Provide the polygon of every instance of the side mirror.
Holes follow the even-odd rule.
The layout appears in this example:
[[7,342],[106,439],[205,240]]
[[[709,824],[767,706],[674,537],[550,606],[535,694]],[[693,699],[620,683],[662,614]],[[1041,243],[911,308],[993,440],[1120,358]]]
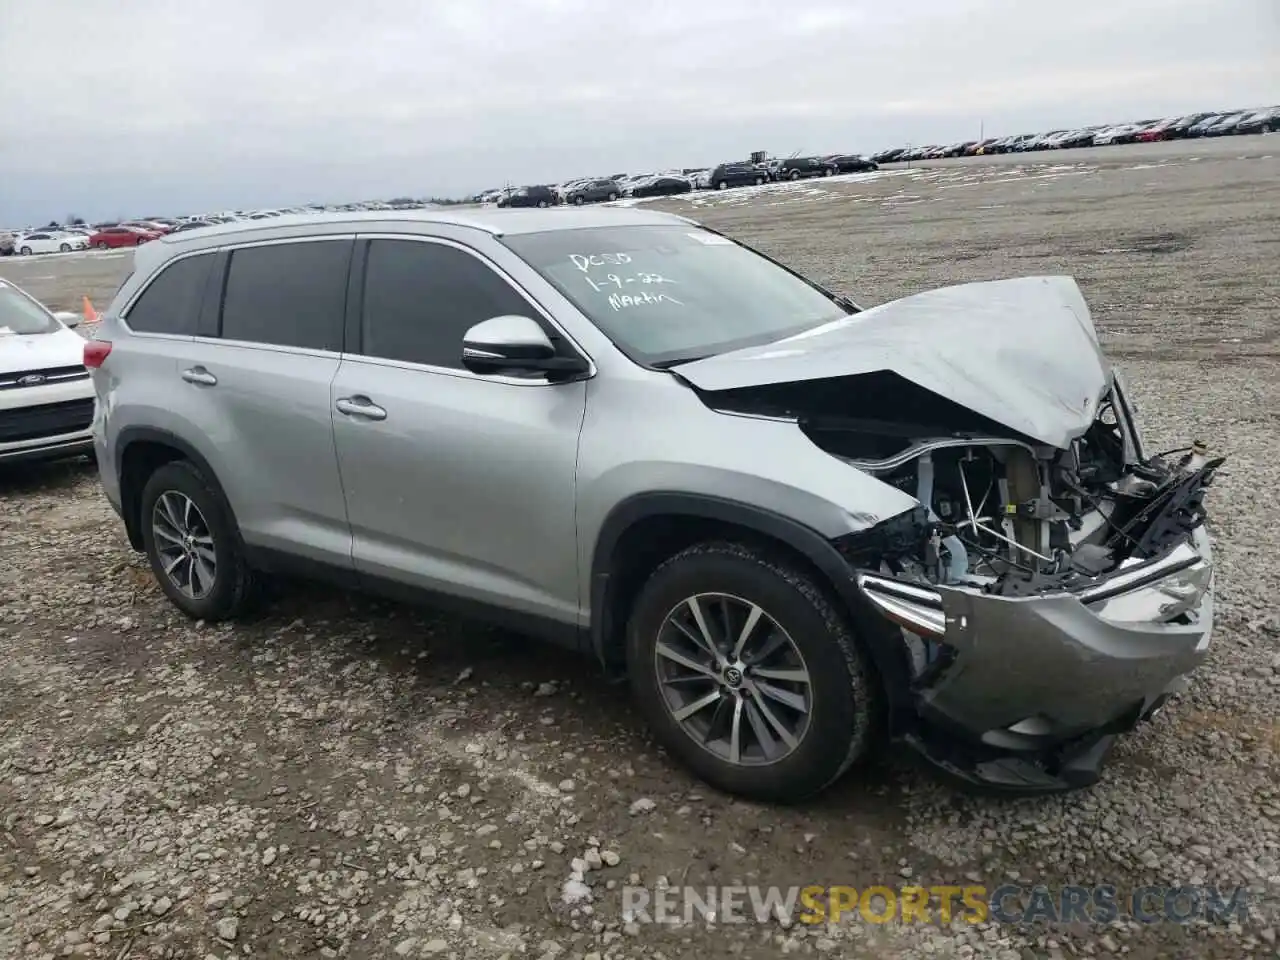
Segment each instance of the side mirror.
[[582,358],[557,356],[555,347],[541,326],[529,317],[514,315],[503,315],[480,322],[469,329],[463,337],[462,360],[463,366],[474,373],[535,372],[562,375],[585,373],[589,368]]
[[74,328],[79,326],[84,318],[80,314],[69,311],[54,312],[53,316],[67,327]]

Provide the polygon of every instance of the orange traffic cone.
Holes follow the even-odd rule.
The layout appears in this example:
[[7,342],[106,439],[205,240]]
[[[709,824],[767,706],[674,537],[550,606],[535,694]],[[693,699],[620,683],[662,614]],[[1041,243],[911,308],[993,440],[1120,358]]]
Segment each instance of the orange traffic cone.
[[83,317],[85,323],[95,323],[99,322],[99,316],[86,294],[83,298]]

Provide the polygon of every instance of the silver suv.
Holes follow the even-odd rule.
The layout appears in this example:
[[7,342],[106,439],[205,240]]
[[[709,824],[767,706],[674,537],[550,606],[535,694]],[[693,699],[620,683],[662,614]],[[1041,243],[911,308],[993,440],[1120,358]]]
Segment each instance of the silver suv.
[[635,209],[327,214],[209,228],[147,244],[84,354],[100,400],[94,431],[102,482],[136,550],[145,550],[167,596],[190,616],[216,621],[245,612],[261,573],[298,572],[466,610],[592,653],[613,676],[627,676],[638,703],[669,750],[714,785],[751,797],[788,800],[818,792],[881,740],[906,743],[941,770],[973,783],[1019,790],[1058,790],[1092,782],[1115,735],[1154,713],[1205,655],[1212,624],[1211,563],[1201,500],[1219,462],[1198,447],[1156,457],[1146,455],[1123,387],[1100,352],[1086,304],[1070,278],[1038,277],[944,288],[865,310],[735,241],[681,217]]

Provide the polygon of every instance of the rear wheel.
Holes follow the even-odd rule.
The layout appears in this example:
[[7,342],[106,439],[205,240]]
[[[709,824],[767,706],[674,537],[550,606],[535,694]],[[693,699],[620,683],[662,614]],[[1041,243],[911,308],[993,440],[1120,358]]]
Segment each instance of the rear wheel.
[[612,202],[613,201],[618,201],[619,197],[618,193],[612,191],[608,196],[608,200]]
[[100,241],[97,245],[98,249],[105,250],[109,249],[109,245],[107,241],[103,240],[105,241]]
[[24,246],[19,249],[19,254],[24,256],[32,254],[32,249],[28,246]]
[[549,205],[547,200],[543,199],[538,201],[538,208],[547,208]]
[[68,253],[72,250],[69,244],[64,243],[59,245],[59,251],[63,253]]
[[234,617],[248,609],[255,581],[244,557],[237,527],[229,506],[198,469],[187,461],[173,461],[158,468],[147,481],[141,496],[140,517],[145,549],[158,583],[171,601],[191,618],[215,621]]
[[789,175],[789,178],[794,181],[800,179],[800,174],[798,170],[792,170]]
[[725,180],[719,180],[716,184],[716,190],[723,190],[727,189],[728,185]]
[[576,205],[583,205],[585,201],[584,197],[580,195],[573,197],[573,203]]
[[135,243],[136,245],[140,245],[144,242],[144,238],[140,236],[136,238]]
[[821,791],[867,751],[876,723],[879,701],[863,655],[843,614],[808,573],[781,556],[728,542],[695,545],[663,563],[644,585],[628,623],[627,656],[633,694],[661,742],[695,773],[719,789],[759,800],[795,801]]
[[766,181],[761,177],[756,177],[754,180],[755,185],[760,186]]

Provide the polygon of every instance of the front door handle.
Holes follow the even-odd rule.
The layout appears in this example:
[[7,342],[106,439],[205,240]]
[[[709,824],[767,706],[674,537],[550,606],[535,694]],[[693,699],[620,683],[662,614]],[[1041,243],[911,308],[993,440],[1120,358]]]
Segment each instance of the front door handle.
[[370,420],[380,421],[387,419],[387,410],[375,404],[366,396],[354,396],[338,399],[335,404],[337,410],[345,415],[359,417]]
[[208,386],[212,386],[217,384],[217,378],[200,365],[183,371],[182,378],[187,382],[194,384]]

